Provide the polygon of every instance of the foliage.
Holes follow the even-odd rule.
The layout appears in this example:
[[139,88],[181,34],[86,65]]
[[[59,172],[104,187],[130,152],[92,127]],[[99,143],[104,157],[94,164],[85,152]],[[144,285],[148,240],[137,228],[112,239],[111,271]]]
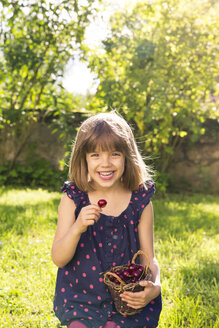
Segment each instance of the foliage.
[[[161,273],[163,304],[159,328],[218,328],[218,311],[217,302],[219,298],[217,277],[218,273],[218,228],[219,218],[218,197],[210,195],[188,195],[184,194],[180,195],[166,194],[166,198],[153,200],[155,219],[154,239],[155,243],[155,253],[161,268]],[[60,325],[52,310],[52,304],[55,288],[56,273],[57,269],[51,259],[51,247],[55,232],[57,219],[57,209],[61,197],[61,193],[38,189],[0,187],[0,215],[1,219],[0,232],[1,239],[0,244],[1,253],[0,262],[0,297],[1,301],[0,314],[0,327],[16,328],[21,327],[59,328]]]
[[1,23],[0,34],[0,66],[1,70],[0,79],[0,113],[1,143],[5,143],[9,138],[13,140],[17,150],[11,163],[11,170],[16,162],[37,122],[44,119],[52,112],[56,111],[57,115],[61,115],[63,111],[71,111],[77,101],[71,96],[62,90],[62,86],[61,81],[66,63],[84,50],[83,42],[85,29],[89,21],[90,16],[95,14],[95,4],[98,0],[88,0],[84,5],[82,1],[74,0],[63,0],[53,1],[41,0],[37,1],[33,0],[29,1],[13,0],[2,0],[0,7],[0,19]]
[[96,96],[89,107],[94,110],[106,111],[116,109],[127,118],[133,126],[137,138],[142,144],[146,154],[152,154],[159,162],[158,170],[165,173],[175,151],[187,136],[190,143],[195,141],[205,132],[204,123],[208,118],[217,120],[219,116],[216,110],[217,92],[216,86],[218,75],[217,66],[218,22],[217,18],[218,6],[215,1],[190,1],[158,0],[153,2],[139,1],[133,10],[124,10],[115,14],[111,19],[111,28],[108,39],[103,42],[103,47],[92,52],[90,59],[90,68],[97,73],[100,81]]
[[19,163],[15,163],[13,169],[9,170],[10,164],[9,160],[5,165],[0,165],[0,185],[27,186],[34,187],[39,186],[47,188],[53,188],[55,191],[57,188],[57,186],[61,186],[66,179],[67,181],[68,172],[68,168],[66,165],[61,168],[63,169],[57,169],[53,168],[49,162],[43,158],[37,159],[34,158],[27,160],[25,165]]

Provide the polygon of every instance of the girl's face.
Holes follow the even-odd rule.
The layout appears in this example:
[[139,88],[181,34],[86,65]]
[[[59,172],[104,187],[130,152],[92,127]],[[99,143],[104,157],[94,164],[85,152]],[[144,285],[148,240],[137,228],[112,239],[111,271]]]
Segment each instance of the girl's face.
[[124,156],[121,152],[117,151],[103,151],[99,150],[94,152],[86,154],[86,158],[88,170],[90,177],[96,188],[110,188],[118,186],[121,184],[121,178],[124,172],[125,160]]

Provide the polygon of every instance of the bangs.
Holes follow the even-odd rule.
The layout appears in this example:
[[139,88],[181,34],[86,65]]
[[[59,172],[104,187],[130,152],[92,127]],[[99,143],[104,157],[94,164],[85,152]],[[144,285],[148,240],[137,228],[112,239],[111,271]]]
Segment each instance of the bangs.
[[115,151],[115,150],[123,153],[127,152],[127,146],[126,142],[123,137],[121,139],[121,135],[117,135],[107,124],[103,123],[104,124],[98,124],[94,129],[87,139],[85,145],[84,149],[86,153],[88,153],[98,151]]

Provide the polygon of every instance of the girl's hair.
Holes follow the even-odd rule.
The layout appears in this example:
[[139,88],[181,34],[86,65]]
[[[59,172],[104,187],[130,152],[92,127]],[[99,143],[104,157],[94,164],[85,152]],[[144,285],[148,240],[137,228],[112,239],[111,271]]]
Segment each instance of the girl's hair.
[[131,128],[123,118],[115,112],[103,113],[97,114],[85,120],[80,127],[76,136],[71,155],[69,169],[69,176],[70,182],[74,182],[81,191],[89,191],[93,190],[90,182],[88,182],[88,172],[86,160],[86,153],[98,151],[110,151],[115,150],[123,153],[125,160],[125,167],[123,175],[123,183],[126,188],[130,190],[134,190],[138,189],[140,184],[144,184],[148,180],[152,180],[150,172],[152,171],[147,167],[142,158],[137,147]]

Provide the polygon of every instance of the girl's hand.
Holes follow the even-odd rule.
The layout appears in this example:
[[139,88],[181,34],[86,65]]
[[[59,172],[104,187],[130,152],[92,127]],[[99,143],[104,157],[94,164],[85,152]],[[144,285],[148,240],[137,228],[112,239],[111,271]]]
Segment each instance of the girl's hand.
[[150,281],[141,281],[139,284],[144,287],[145,287],[143,291],[137,292],[128,292],[126,291],[120,295],[123,301],[127,302],[128,306],[135,309],[139,309],[144,307],[160,294],[161,290],[161,289],[160,285],[156,285],[156,284]]
[[94,205],[89,205],[82,208],[77,219],[74,224],[77,226],[79,232],[82,233],[86,231],[88,227],[88,226],[93,225],[99,220],[100,216],[101,209],[99,206],[92,204]]

